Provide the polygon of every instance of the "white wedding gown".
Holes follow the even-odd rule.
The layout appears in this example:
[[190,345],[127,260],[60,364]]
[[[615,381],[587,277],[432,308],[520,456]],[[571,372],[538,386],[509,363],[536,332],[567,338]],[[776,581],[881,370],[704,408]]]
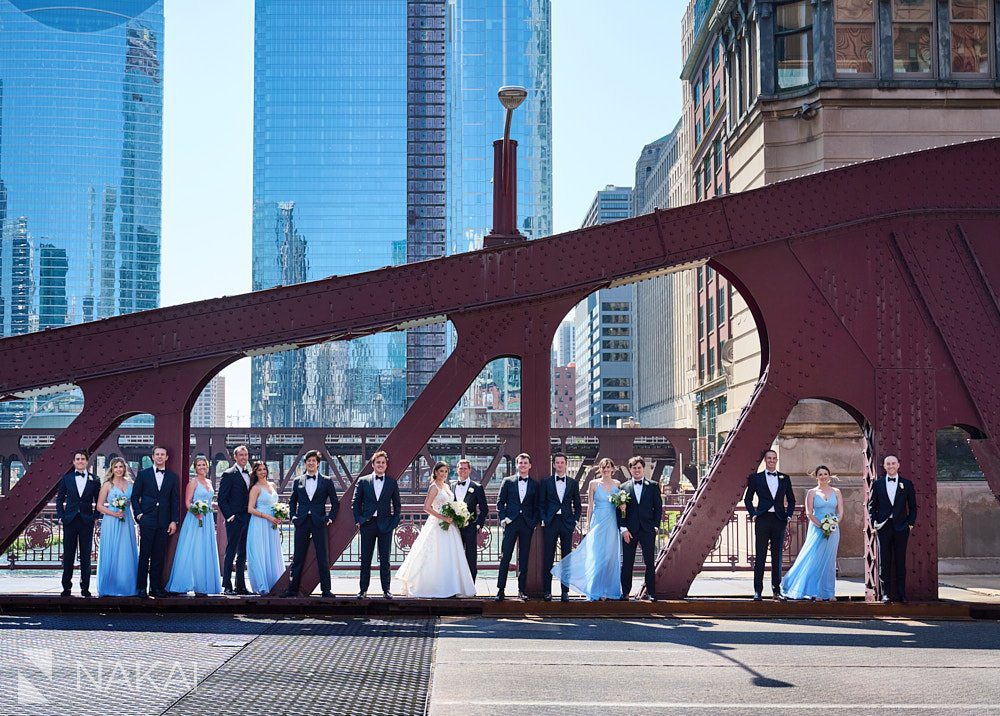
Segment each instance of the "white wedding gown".
[[[476,589],[466,557],[459,529],[453,525],[446,530],[441,527],[442,521],[429,514],[395,578],[403,582],[405,596],[421,598],[471,597],[476,595]],[[455,500],[453,494],[445,484],[434,497],[431,505],[439,514],[444,503]]]

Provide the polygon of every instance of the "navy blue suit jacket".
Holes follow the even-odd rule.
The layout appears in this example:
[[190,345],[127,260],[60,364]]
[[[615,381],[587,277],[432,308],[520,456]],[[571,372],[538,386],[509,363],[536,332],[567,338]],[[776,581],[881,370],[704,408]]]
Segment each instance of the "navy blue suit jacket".
[[[328,477],[317,473],[317,486],[312,500],[310,500],[305,486],[306,474],[295,479],[289,503],[289,508],[292,521],[296,525],[302,525],[308,520],[319,526],[325,525],[326,520],[335,521],[339,510],[339,502],[334,483]],[[330,502],[330,511],[326,511],[326,502]]]
[[133,512],[136,516],[140,528],[149,528],[153,527],[166,528],[171,522],[179,523],[178,475],[169,469],[165,469],[162,483],[162,487],[158,490],[153,467],[139,471],[134,486],[131,500]]
[[917,513],[917,505],[916,494],[913,484],[910,480],[897,476],[899,482],[894,503],[890,503],[886,483],[887,476],[883,475],[875,481],[870,492],[867,506],[871,522],[877,531],[888,525],[895,531],[904,531],[915,525]]
[[[776,495],[772,497],[767,481],[765,472],[761,472],[750,475],[744,501],[745,506],[749,515],[754,518],[758,517],[768,512],[773,505],[775,509],[775,515],[781,519],[786,520],[790,519],[793,515],[796,503],[790,479],[788,475],[778,471],[778,487]],[[753,502],[754,494],[757,498],[757,504],[755,509]]]
[[[568,475],[566,477],[566,486],[562,502],[559,500],[555,475],[551,475],[543,480],[540,487],[539,506],[540,519],[546,526],[551,525],[554,521],[561,522],[565,528],[574,529],[582,514],[582,503],[579,488],[579,484],[576,479]],[[555,514],[561,509],[561,514]]]
[[248,504],[249,500],[249,489],[235,464],[223,472],[220,480],[217,503],[224,520],[228,521],[231,516],[236,515],[238,521],[244,521],[249,522]]
[[515,475],[504,479],[501,485],[496,505],[498,513],[498,518],[501,523],[508,518],[512,521],[516,520],[519,516],[524,518],[529,527],[534,528],[538,523],[538,500],[539,488],[532,478],[528,478],[524,502],[521,501],[517,482],[519,478]]
[[618,526],[626,528],[632,536],[637,536],[641,533],[655,532],[659,529],[662,518],[662,501],[659,484],[650,480],[644,480],[642,489],[641,500],[637,501],[635,491],[635,481],[631,479],[623,484],[620,489],[630,495],[624,515],[620,508],[616,508]]
[[352,510],[355,522],[362,526],[374,518],[379,532],[388,532],[394,530],[398,525],[401,519],[401,502],[397,480],[385,474],[380,498],[376,499],[374,480],[374,472],[359,479],[354,492],[352,502]]
[[95,521],[97,500],[100,490],[99,482],[90,473],[85,473],[87,479],[82,496],[78,491],[74,469],[62,475],[58,486],[56,500],[56,514],[63,524],[69,524],[78,514],[82,519],[84,523],[92,525]]

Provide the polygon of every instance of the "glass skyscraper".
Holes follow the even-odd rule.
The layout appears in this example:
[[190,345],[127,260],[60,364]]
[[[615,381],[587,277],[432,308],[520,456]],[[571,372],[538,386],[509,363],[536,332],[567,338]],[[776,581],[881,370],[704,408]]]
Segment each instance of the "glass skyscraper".
[[[551,226],[551,156],[549,98],[549,0],[342,0],[327,4],[302,0],[257,0],[255,23],[254,195],[253,268],[255,290],[431,258],[478,247],[491,222],[492,141],[501,135],[503,113],[494,93],[503,83],[528,86],[529,98],[516,114],[512,135],[521,142],[518,171],[521,228],[530,238],[548,234]],[[396,423],[446,357],[452,332],[443,324],[254,358],[252,374],[252,421],[258,425],[390,426]]]
[[[145,0],[40,2],[36,0],[0,0],[0,335],[10,336],[159,306],[160,208],[161,197],[163,5]],[[47,416],[62,415],[63,422],[80,408],[79,395],[63,394],[53,398],[0,403],[0,428],[44,423]]]

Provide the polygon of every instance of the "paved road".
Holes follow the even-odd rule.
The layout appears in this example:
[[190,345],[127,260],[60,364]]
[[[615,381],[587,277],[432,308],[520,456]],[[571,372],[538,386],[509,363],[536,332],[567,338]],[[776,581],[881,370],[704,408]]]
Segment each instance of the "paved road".
[[604,716],[651,714],[767,714],[771,716],[808,713],[895,714],[1000,714],[1000,622],[814,621],[636,620],[551,621],[523,620],[497,621],[444,620],[439,624],[430,716],[463,713],[480,715],[597,714]]
[[0,716],[139,714],[251,714],[418,715],[508,715],[765,714],[777,716],[823,710],[832,714],[1000,714],[1000,622],[669,620],[400,619],[338,618],[117,615],[0,615]]

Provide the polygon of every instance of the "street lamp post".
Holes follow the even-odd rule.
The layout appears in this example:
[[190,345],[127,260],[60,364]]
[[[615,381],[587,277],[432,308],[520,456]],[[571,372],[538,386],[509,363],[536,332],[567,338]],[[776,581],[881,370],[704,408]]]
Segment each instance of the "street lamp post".
[[526,238],[517,230],[516,171],[516,156],[517,142],[509,138],[510,129],[513,111],[523,102],[527,95],[527,89],[510,85],[499,88],[498,97],[506,112],[505,125],[503,139],[494,141],[493,206],[493,226],[490,234],[484,237],[484,248],[490,248],[524,240]]

